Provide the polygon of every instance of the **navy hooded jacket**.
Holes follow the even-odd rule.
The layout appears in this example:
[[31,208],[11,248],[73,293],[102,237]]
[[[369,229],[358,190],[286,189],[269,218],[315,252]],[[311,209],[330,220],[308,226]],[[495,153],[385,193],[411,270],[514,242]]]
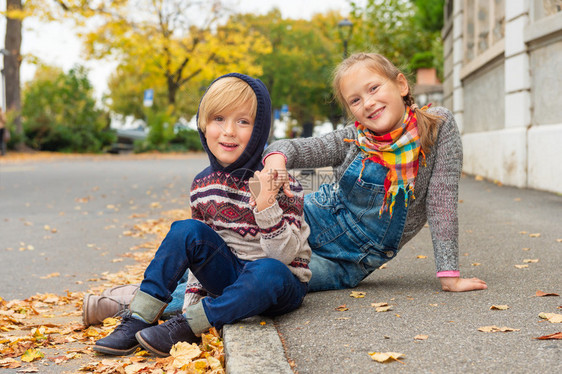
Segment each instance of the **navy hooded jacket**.
[[[260,170],[264,167],[261,162],[262,158],[262,153],[266,145],[271,126],[271,101],[269,93],[263,82],[258,79],[245,75],[237,73],[229,73],[218,78],[211,83],[210,87],[218,80],[228,77],[235,77],[244,81],[251,87],[255,94],[257,99],[257,107],[253,130],[251,137],[245,149],[240,157],[233,163],[225,167],[221,165],[209,149],[207,143],[205,136],[201,130],[198,130],[203,148],[207,152],[210,162],[210,166],[201,172],[196,178],[196,180],[216,171],[222,171],[242,180],[246,180],[253,176],[254,171]],[[197,123],[199,119],[199,111],[197,117]]]

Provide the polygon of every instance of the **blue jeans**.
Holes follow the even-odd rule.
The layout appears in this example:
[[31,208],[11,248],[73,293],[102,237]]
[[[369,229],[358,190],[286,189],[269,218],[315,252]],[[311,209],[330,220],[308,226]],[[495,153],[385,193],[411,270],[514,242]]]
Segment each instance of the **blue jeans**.
[[366,161],[363,169],[363,155],[359,154],[345,171],[338,184],[324,184],[315,192],[305,196],[304,212],[306,221],[310,226],[311,232],[308,240],[313,253],[309,264],[312,274],[312,278],[309,284],[310,291],[317,291],[350,288],[354,287],[376,269],[396,256],[407,216],[403,192],[399,192],[391,216],[388,210],[379,215],[385,196],[384,183],[388,169],[371,161]]
[[177,288],[178,282],[189,268],[206,290],[218,297],[214,298],[209,297],[201,300],[208,320],[214,327],[220,328],[224,325],[258,314],[274,316],[290,312],[300,306],[307,292],[307,283],[301,282],[289,269],[286,265],[275,259],[267,258],[251,261],[244,261],[235,256],[221,237],[213,229],[199,221],[190,219],[173,223],[170,230],[146,270],[140,288],[144,292],[166,303],[172,301],[172,292]]

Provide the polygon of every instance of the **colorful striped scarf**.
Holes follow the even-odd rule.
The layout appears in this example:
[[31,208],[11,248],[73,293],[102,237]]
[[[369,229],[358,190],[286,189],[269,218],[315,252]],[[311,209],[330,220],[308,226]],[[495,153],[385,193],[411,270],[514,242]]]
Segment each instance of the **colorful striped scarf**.
[[384,201],[378,215],[388,209],[391,217],[396,198],[400,190],[404,190],[404,196],[406,207],[410,196],[414,197],[414,186],[419,167],[419,153],[423,158],[422,162],[424,165],[425,155],[421,149],[420,137],[418,131],[416,113],[407,106],[401,127],[387,134],[380,136],[376,135],[370,130],[358,122],[354,123],[358,132],[357,140],[347,138],[343,141],[355,143],[367,157],[363,158],[363,166],[360,177],[365,167],[365,163],[368,159],[389,169],[384,183],[385,193]]

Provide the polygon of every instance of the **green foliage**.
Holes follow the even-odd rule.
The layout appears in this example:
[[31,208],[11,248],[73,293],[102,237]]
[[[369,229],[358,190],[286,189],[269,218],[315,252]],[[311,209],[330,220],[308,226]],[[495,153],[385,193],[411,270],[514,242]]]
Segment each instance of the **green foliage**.
[[421,29],[428,32],[436,32],[440,33],[443,27],[444,17],[444,0],[412,0],[416,7],[416,11],[414,16],[415,22],[417,22]]
[[134,144],[134,151],[138,153],[140,152],[155,151],[163,152],[178,151],[195,151],[202,150],[198,131],[183,128],[175,129],[173,125],[176,121],[171,107],[164,111],[157,111],[151,109],[147,111],[147,116],[149,131],[146,140],[137,140]]
[[354,50],[377,52],[387,57],[407,74],[412,75],[417,67],[436,67],[439,76],[442,76],[443,54],[440,30],[442,26],[442,10],[443,2],[434,0],[367,0],[364,6],[352,2],[352,21],[357,25],[352,44]]
[[434,54],[430,51],[425,51],[423,52],[419,52],[414,55],[410,62],[410,70],[414,71],[419,68],[429,68],[434,67],[435,63],[435,58]]
[[25,87],[23,94],[22,114],[24,131],[27,145],[38,150],[69,152],[100,152],[110,145],[115,139],[115,135],[107,129],[108,122],[106,114],[95,107],[95,102],[92,86],[87,77],[87,71],[79,65],[66,73],[57,68],[42,66],[38,70],[34,80]]
[[203,149],[198,131],[193,130],[189,129],[180,129],[175,135],[170,144],[171,149],[175,151],[180,150],[202,151]]
[[342,17],[337,13],[329,13],[316,16],[312,21],[284,19],[279,10],[275,9],[264,15],[243,14],[234,17],[235,22],[243,24],[265,36],[272,46],[272,53],[257,55],[256,62],[263,68],[263,73],[259,76],[264,82],[270,91],[274,108],[279,108],[284,104],[288,105],[292,116],[300,125],[317,120],[324,120],[329,117],[333,108],[330,104],[331,95],[330,82],[330,75],[332,70],[341,57],[341,45],[338,40],[336,24]]
[[147,110],[147,120],[150,131],[146,140],[157,147],[162,147],[169,143],[174,136],[173,124],[176,120],[171,116],[170,110],[166,111],[161,111]]

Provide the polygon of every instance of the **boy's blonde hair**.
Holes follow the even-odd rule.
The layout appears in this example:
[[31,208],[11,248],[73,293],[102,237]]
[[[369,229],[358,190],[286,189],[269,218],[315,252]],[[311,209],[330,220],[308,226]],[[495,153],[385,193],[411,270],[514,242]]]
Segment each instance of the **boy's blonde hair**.
[[[376,73],[386,77],[396,83],[399,75],[401,74],[405,76],[395,65],[382,55],[374,53],[355,53],[340,63],[334,71],[332,87],[336,98],[349,115],[350,117],[354,117],[354,115],[343,97],[341,90],[341,82],[343,77],[347,71],[358,63],[363,63],[365,67]],[[429,153],[437,138],[440,123],[442,122],[442,118],[438,116],[430,114],[418,108],[414,110],[416,114],[418,122],[418,128],[420,135],[421,146],[425,153]],[[414,103],[414,99],[411,93],[411,87],[408,81],[408,91],[407,95],[403,97],[404,104],[410,106]]]
[[251,117],[255,119],[257,108],[257,99],[254,91],[247,83],[240,79],[235,77],[225,77],[216,81],[210,86],[202,99],[199,107],[198,124],[199,129],[205,134],[207,124],[212,116],[216,115],[232,107],[243,105],[248,102],[251,102]]

